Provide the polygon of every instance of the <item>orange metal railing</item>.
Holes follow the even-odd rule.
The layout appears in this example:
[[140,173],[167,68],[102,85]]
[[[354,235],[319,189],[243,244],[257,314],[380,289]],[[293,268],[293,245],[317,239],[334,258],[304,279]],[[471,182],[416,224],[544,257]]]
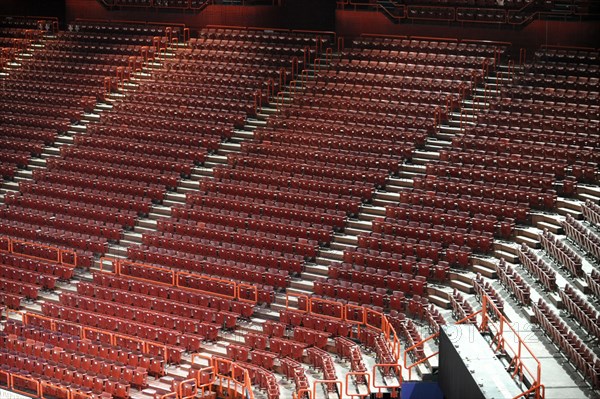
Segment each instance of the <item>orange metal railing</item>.
[[[75,251],[67,249],[63,249],[53,246],[30,241],[13,238],[6,236],[0,236],[0,252],[6,252],[15,254],[24,257],[58,264],[69,267],[75,267],[77,263],[77,255]],[[45,249],[50,254],[55,254],[50,257],[43,257],[25,253],[18,250],[18,248],[24,247],[31,247],[39,249],[41,253]]]
[[[479,316],[481,321],[478,327],[479,331],[484,332],[492,333],[492,349],[506,354],[512,359],[510,366],[513,370],[511,376],[521,382],[528,378],[528,382],[531,384],[529,388],[513,398],[515,399],[527,396],[534,393],[534,399],[543,399],[545,396],[545,387],[541,382],[541,364],[533,352],[527,345],[503,314],[485,293],[482,297],[482,309],[456,322],[456,324],[461,324],[475,319]],[[404,367],[409,373],[410,379],[412,369],[416,366],[439,354],[439,351],[434,353],[427,357],[409,365],[408,362],[408,356],[415,348],[423,346],[425,342],[435,339],[439,336],[439,332],[428,337],[408,348],[404,352]],[[525,358],[531,363],[536,365],[535,370],[531,370],[525,363]],[[505,337],[505,333],[512,333],[511,340]],[[516,346],[511,342],[516,338]]]
[[[220,297],[232,300],[237,300],[248,303],[257,303],[258,297],[258,289],[252,285],[205,275],[191,273],[184,271],[178,271],[173,269],[136,262],[130,261],[126,259],[121,259],[109,257],[102,257],[100,260],[100,272],[113,274],[151,283],[175,287]],[[219,292],[191,287],[186,284],[186,279],[194,279],[206,282],[211,282],[219,284]],[[129,273],[134,270],[142,271],[144,276],[153,271],[162,276],[162,280],[156,280]],[[112,271],[104,270],[104,263],[112,264]],[[242,292],[247,292],[251,292],[250,297],[254,299],[247,298]],[[226,287],[226,292],[220,291]]]

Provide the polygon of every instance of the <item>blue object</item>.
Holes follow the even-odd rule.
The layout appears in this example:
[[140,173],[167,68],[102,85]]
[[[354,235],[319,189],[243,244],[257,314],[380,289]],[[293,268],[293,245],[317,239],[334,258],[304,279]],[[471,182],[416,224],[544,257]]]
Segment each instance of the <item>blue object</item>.
[[427,382],[417,381],[408,382],[403,382],[401,392],[401,399],[443,399],[444,396],[437,382],[425,381]]

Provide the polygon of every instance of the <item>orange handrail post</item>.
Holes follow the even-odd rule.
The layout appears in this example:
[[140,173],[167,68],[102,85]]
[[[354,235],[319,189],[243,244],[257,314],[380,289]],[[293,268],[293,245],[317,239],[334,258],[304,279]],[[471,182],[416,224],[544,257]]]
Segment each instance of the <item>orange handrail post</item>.
[[[347,372],[345,379],[345,390],[344,395],[351,398],[356,398],[369,397],[371,394],[371,374],[364,372]],[[353,376],[360,376],[365,379],[365,383],[360,385],[365,385],[367,391],[363,393],[349,393],[350,382],[350,378]]]
[[[392,391],[392,396],[399,390],[402,384],[402,371],[399,364],[374,364],[372,370],[373,380],[372,384],[374,388],[378,390],[378,395],[382,395],[382,390],[387,390]],[[395,370],[395,374],[397,379],[397,384],[387,384],[377,385],[377,369],[383,369],[383,375],[387,375],[391,370]]]
[[307,305],[307,309],[302,309],[298,306],[297,310],[301,311],[302,312],[309,312],[308,304],[309,300],[308,296],[304,294],[298,294],[294,293],[286,292],[286,299],[285,303],[286,309],[290,309],[290,297],[294,297],[298,299],[297,300],[298,304],[299,304],[302,298]]
[[345,46],[344,39],[343,37],[338,37],[337,45],[337,49],[339,53],[340,52],[343,51]]
[[[35,391],[35,396],[40,397],[40,385],[39,381],[33,378],[20,375],[16,374],[10,374],[10,381],[11,389],[15,392],[29,396],[33,395],[32,394],[31,390]],[[28,390],[21,390],[15,386],[15,381],[22,381],[25,383]]]
[[[66,393],[66,396],[60,396],[66,399],[71,399],[73,395],[71,389],[67,388],[60,385],[54,384],[48,381],[40,380],[40,399],[44,399],[48,397],[57,397],[56,391],[61,391]],[[45,391],[48,391],[48,396],[44,396]]]
[[526,52],[527,52],[526,48],[521,48],[519,52],[519,65],[522,66],[526,61]]
[[327,392],[331,392],[331,391],[335,392],[335,390],[331,388],[333,384],[333,386],[337,386],[338,388],[337,392],[339,393],[343,392],[343,386],[342,381],[338,380],[315,380],[313,384],[312,391],[312,398],[315,399],[317,398],[316,391],[318,385],[326,385]]
[[[238,283],[237,286],[237,293],[236,297],[239,301],[244,302],[255,304],[258,302],[258,290],[256,286],[244,283]],[[242,288],[248,289],[252,291],[253,291],[254,295],[253,294],[254,299],[247,299],[241,296],[241,292]]]
[[292,394],[292,398],[295,399],[312,399],[312,391],[311,391],[307,388],[302,388],[297,392],[293,392]]
[[299,62],[297,57],[295,55],[292,59],[292,78],[296,77],[296,76],[298,73],[298,64]]

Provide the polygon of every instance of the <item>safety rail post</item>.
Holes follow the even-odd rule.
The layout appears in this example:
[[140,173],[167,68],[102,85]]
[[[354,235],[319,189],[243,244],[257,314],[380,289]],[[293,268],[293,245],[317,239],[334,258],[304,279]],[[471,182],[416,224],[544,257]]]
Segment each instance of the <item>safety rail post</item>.
[[12,242],[9,236],[0,236],[0,252],[8,253],[12,253]]
[[[308,311],[309,313],[318,315],[322,317],[334,319],[339,320],[345,320],[345,306],[339,302],[335,301],[332,301],[320,298],[310,297],[308,300]],[[329,304],[333,304],[334,307],[339,307],[340,311],[340,316],[333,315],[329,315],[321,313],[316,312],[312,309],[315,305],[316,307],[316,303]]]
[[337,49],[338,53],[344,51],[345,46],[344,39],[343,37],[338,37],[337,45]]
[[312,391],[308,388],[303,388],[294,393],[293,391],[292,395],[292,399],[312,399]]
[[526,52],[527,52],[526,48],[520,48],[519,53],[519,66],[523,66],[523,65],[526,61]]
[[[372,373],[373,375],[373,380],[372,384],[373,388],[378,390],[377,394],[379,397],[382,393],[382,390],[386,390],[391,391],[392,398],[396,392],[401,388],[402,382],[402,371],[399,364],[390,363],[388,364],[382,363],[384,364],[377,364],[373,365]],[[385,376],[387,371],[394,369],[397,380],[397,384],[386,384],[378,385],[377,380],[377,369],[383,369],[383,375]]]
[[[350,398],[358,398],[369,397],[371,394],[371,375],[366,372],[351,371],[346,373],[345,380],[345,388],[344,395]],[[364,379],[365,383],[361,383],[360,385],[363,385],[367,388],[365,393],[349,393],[350,381],[351,376],[360,376]],[[359,381],[356,377],[354,381]],[[356,385],[359,383],[355,382]]]
[[[3,388],[9,389],[11,388],[10,384],[11,380],[11,374],[7,371],[0,369],[0,387]],[[3,386],[3,382],[5,381],[5,383]]]
[[299,63],[297,55],[292,58],[292,78],[293,78],[298,74],[299,70]]
[[[237,293],[236,298],[241,302],[243,302],[255,304],[258,302],[258,290],[256,286],[244,283],[237,283]],[[242,298],[241,291],[243,288],[248,289],[254,293],[253,297],[255,298],[253,299],[247,299],[243,297]]]
[[501,86],[503,77],[503,73],[502,71],[498,71],[496,75],[496,94],[499,94],[501,91]]
[[408,354],[413,350],[424,345],[424,343],[439,337],[439,333],[435,333],[405,349],[403,357],[404,363],[404,369],[408,370],[409,376],[409,381],[412,377],[412,369],[418,365],[422,363],[439,354],[439,351],[432,354],[418,361],[408,365]]
[[279,75],[280,87],[281,88],[287,83],[286,80],[286,71],[284,67],[281,67],[279,71]]
[[178,399],[178,395],[177,392],[173,392],[162,395],[158,398],[160,399]]
[[183,41],[186,43],[188,43],[190,39],[190,29],[187,27],[186,26],[183,30]]
[[309,312],[309,305],[308,307],[309,298],[307,295],[303,294],[299,294],[287,292],[286,293],[285,308],[288,309],[293,309],[290,305],[290,297],[294,297],[297,298],[297,302],[299,305],[301,297],[307,305],[307,309],[302,309],[298,306],[297,310],[298,310],[302,312],[307,313]]
[[327,62],[329,66],[333,60],[333,49],[330,47],[329,46],[326,50],[326,62]]
[[[178,382],[177,392],[178,398],[179,399],[191,399],[195,397],[197,395],[198,391],[198,387],[195,378],[190,378],[192,379],[181,380],[183,381]],[[193,383],[193,390],[191,395],[187,396],[182,396],[184,395],[183,388],[184,390],[184,385],[189,383]]]
[[335,386],[337,389],[338,395],[342,396],[341,395],[343,391],[343,384],[341,380],[315,380],[313,384],[312,391],[312,399],[317,399],[317,397],[316,390],[318,385],[325,385],[325,388],[327,392],[335,391],[330,387]]
[[[100,257],[99,261],[100,271],[103,272],[111,272],[118,276],[120,275],[120,269],[121,259],[109,257],[107,256],[102,256],[104,257]],[[112,265],[112,271],[108,270],[105,271],[104,266],[105,263]]]
[[310,58],[310,48],[307,44],[303,49],[303,54],[304,60],[303,58],[304,65],[303,63],[304,69],[306,69],[308,64],[311,62]]
[[511,79],[513,78],[514,68],[514,62],[513,60],[509,60],[508,63],[508,78]]

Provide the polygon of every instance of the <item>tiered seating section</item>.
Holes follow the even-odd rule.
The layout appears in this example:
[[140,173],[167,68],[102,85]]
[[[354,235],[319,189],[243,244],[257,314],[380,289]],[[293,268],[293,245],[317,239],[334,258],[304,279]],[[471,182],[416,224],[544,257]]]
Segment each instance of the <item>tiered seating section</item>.
[[542,17],[557,18],[573,18],[594,17],[594,3],[589,0],[572,0],[550,1],[518,0],[438,0],[422,1],[414,0],[370,1],[347,0],[338,2],[338,8],[343,8],[374,10],[382,12],[394,21],[407,19],[412,22],[429,23],[441,22],[479,25],[483,24],[504,25],[524,25],[536,18]]
[[[388,152],[396,155],[392,165],[384,157],[372,165],[388,168],[387,173],[397,173],[400,162],[411,159],[413,149],[422,147],[428,135],[435,133],[436,127],[469,91],[470,85],[481,78],[503,50],[503,45],[449,41],[372,37],[366,36],[355,40],[352,47],[343,51],[341,59],[327,63],[329,69],[317,68],[317,79],[307,82],[307,90],[295,97],[293,106],[274,120],[277,126],[309,129],[316,127],[321,131],[336,131],[326,127],[330,121],[347,120],[354,124],[340,132],[354,138],[361,134],[363,146],[376,137],[373,130],[378,129],[383,140],[389,140]],[[493,236],[509,237],[515,221],[500,212],[522,215],[517,209],[501,210],[495,214],[490,204],[487,209],[466,201],[457,203],[456,195],[445,201],[446,190],[439,185],[434,189],[429,185],[436,183],[435,169],[428,168],[426,180],[415,177],[415,189],[400,191],[401,204],[386,206],[386,217],[372,221],[372,232],[359,234],[357,248],[344,250],[343,262],[329,265],[329,280],[315,282],[315,294],[355,303],[367,303],[377,308],[404,311],[408,306],[409,313],[425,315],[423,296],[427,296],[427,280],[445,282],[450,267],[468,268],[472,253],[491,253]],[[308,112],[323,120],[319,125],[307,119]],[[281,140],[281,135],[270,134],[264,138]],[[425,197],[425,190],[441,192],[432,197],[429,191]],[[414,296],[416,300],[407,302],[404,296]],[[305,108],[318,105],[320,112]],[[286,136],[295,141],[295,131]],[[373,145],[369,151],[376,152],[380,148]],[[373,179],[378,186],[382,185],[379,179]]]
[[[131,228],[138,213],[148,212],[151,199],[159,200],[164,195],[165,187],[175,183],[155,171],[162,162],[152,158],[152,146],[141,146],[140,151],[144,151],[144,158],[116,154],[107,141],[103,142],[90,136],[75,136],[75,146],[62,148],[61,157],[47,159],[45,169],[34,171],[33,182],[22,182],[19,193],[7,196],[6,201],[9,207],[2,210],[1,232],[13,236],[48,242],[78,249],[78,266],[91,266],[93,254],[106,253],[109,242],[120,240],[122,228]],[[77,30],[58,32],[55,37],[45,40],[43,49],[36,49],[32,56],[21,60],[21,66],[10,73],[5,83],[9,88],[4,94],[10,97],[11,113],[0,117],[4,119],[2,128],[11,140],[19,140],[12,145],[16,162],[20,165],[28,163],[28,158],[20,155],[23,151],[39,157],[43,146],[56,140],[57,135],[69,129],[71,124],[82,118],[84,112],[90,112],[98,99],[103,101],[106,89],[114,89],[137,64],[143,47],[152,46],[156,29],[145,34],[116,25],[106,26],[104,31],[97,25],[81,25]],[[118,144],[133,153],[132,142]],[[104,149],[95,149],[93,145],[104,145]],[[167,164],[177,170],[172,162]],[[121,169],[125,164],[130,170]]]
[[[280,176],[274,175],[270,164],[262,165],[257,162],[271,162],[262,157],[229,157],[229,165],[214,168],[213,179],[201,179],[198,193],[188,194],[185,206],[173,206],[172,217],[158,221],[157,232],[144,234],[141,246],[129,248],[130,259],[210,274],[258,284],[260,302],[272,303],[275,291],[289,285],[289,276],[301,273],[305,259],[314,259],[319,243],[329,243],[334,227],[342,228],[346,213],[357,212],[361,197],[349,197],[354,187],[341,184],[333,186],[324,183],[334,170],[297,164],[298,172],[291,174],[287,162],[279,162]],[[254,114],[272,90],[276,90],[290,78],[292,69],[296,68],[327,38],[318,38],[314,35],[250,30],[246,31],[209,28],[200,32],[200,38],[191,40],[189,48],[178,50],[174,58],[165,62],[163,70],[156,72],[154,79],[140,82],[140,90],[131,97],[135,108],[120,106],[113,116],[121,122],[143,108],[150,114],[161,114],[165,103],[184,105],[187,111],[173,118],[171,130],[194,132],[195,139],[199,130],[205,131],[207,137],[220,135],[224,138],[231,137],[233,127],[241,128],[247,116]],[[216,150],[219,140],[210,139],[209,150]],[[181,126],[181,122],[190,120],[195,126]],[[157,256],[162,250],[169,256]],[[299,168],[306,169],[304,177]],[[316,195],[319,190],[330,191]],[[158,92],[172,93],[161,96]]]

